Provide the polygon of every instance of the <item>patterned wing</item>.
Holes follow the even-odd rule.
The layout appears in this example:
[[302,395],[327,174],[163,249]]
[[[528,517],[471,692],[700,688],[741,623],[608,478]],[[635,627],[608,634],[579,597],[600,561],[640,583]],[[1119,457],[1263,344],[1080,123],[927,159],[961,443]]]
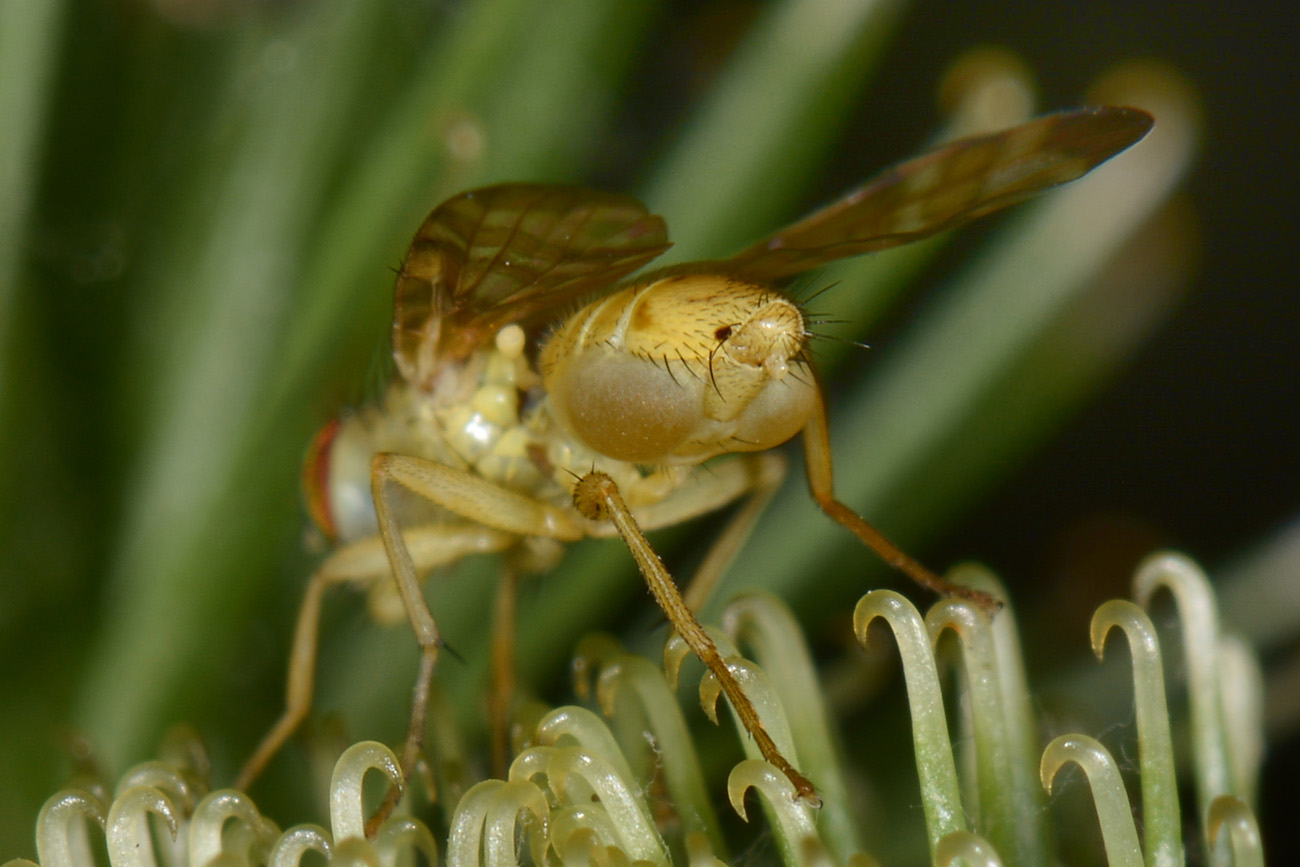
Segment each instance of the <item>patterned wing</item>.
[[1050,188],[1073,180],[1142,139],[1155,123],[1149,114],[1133,108],[1097,107],[1048,115],[1003,132],[961,140],[898,165],[841,200],[747,248],[722,264],[730,273],[764,282],[773,282],[844,257],[885,249],[917,240],[1010,205]]
[[393,353],[401,375],[418,388],[429,389],[441,364],[463,359],[508,323],[532,324],[580,296],[604,290],[666,250],[669,245],[664,221],[632,197],[567,186],[536,184],[505,184],[465,192],[439,205],[422,224],[410,247],[396,281],[392,330]]

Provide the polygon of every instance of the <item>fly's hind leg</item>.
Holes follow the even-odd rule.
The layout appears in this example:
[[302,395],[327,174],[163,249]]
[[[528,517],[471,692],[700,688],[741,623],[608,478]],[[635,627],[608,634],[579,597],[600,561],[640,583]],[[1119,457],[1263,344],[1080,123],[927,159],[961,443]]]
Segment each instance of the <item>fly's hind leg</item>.
[[[437,626],[420,589],[419,574],[472,554],[502,551],[529,534],[571,542],[584,534],[569,512],[502,488],[465,471],[412,457],[386,453],[375,456],[372,463],[372,489],[381,534],[345,545],[332,554],[312,577],[297,622],[289,663],[286,709],[240,772],[237,786],[246,789],[308,715],[312,699],[321,601],[326,587],[337,584],[373,585],[378,580],[393,580],[421,648],[420,670],[413,692],[412,717],[402,757],[404,775],[409,776],[421,744],[429,684],[440,641]],[[402,485],[464,520],[457,522],[400,529],[388,495],[389,482]],[[384,803],[381,818],[393,805]]]
[[[312,576],[298,614],[288,668],[285,710],[244,765],[236,782],[236,788],[246,790],[306,718],[312,703],[322,597],[328,587],[340,584],[363,586],[390,579],[392,571],[380,537],[372,537],[342,547],[327,559]],[[422,571],[448,564],[471,554],[501,550],[515,541],[515,536],[478,524],[448,524],[409,528],[404,535],[404,541]]]
[[509,755],[509,720],[513,705],[516,687],[517,608],[520,572],[512,563],[507,562],[503,568],[494,600],[491,649],[491,684],[488,697],[488,716],[490,727],[491,767],[493,774],[502,779],[506,778]]

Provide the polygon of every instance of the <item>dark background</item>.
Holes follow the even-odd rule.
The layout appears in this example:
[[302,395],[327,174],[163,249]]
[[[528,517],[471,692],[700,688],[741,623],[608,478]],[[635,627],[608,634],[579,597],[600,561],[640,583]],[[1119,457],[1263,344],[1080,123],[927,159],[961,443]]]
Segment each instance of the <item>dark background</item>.
[[[1177,545],[1213,570],[1295,517],[1300,496],[1300,296],[1295,255],[1300,174],[1295,158],[1300,100],[1300,66],[1294,48],[1300,13],[1286,3],[1252,3],[1229,7],[1213,3],[985,3],[960,11],[948,4],[929,2],[916,5],[891,48],[890,68],[904,81],[977,41],[1012,46],[1039,72],[1045,106],[1066,105],[1089,75],[1113,60],[1146,56],[1167,60],[1186,75],[1204,100],[1205,132],[1200,158],[1186,185],[1201,225],[1202,259],[1192,294],[1133,360],[1129,369],[1053,443],[965,520],[934,556],[937,562],[971,557],[993,564],[1021,593],[1050,593],[1042,581],[1088,581],[1113,572],[1114,562],[1067,566],[1066,561],[1105,544],[1134,560],[1156,545]],[[1260,801],[1268,862],[1282,865],[1300,860],[1300,843],[1288,815],[1300,773],[1300,742],[1291,719],[1287,734],[1270,745]],[[905,97],[896,94],[890,117],[906,118]],[[1296,642],[1275,651],[1274,660],[1297,651]]]
[[[914,3],[889,47],[885,64],[845,140],[853,143],[828,165],[821,199],[855,183],[857,166],[887,163],[926,135],[936,69],[976,44],[1010,47],[1036,71],[1044,109],[1070,107],[1091,78],[1111,64],[1140,57],[1164,60],[1186,76],[1204,103],[1204,135],[1196,166],[1183,186],[1195,209],[1202,248],[1192,291],[1113,383],[1052,442],[1003,483],[923,557],[938,564],[973,559],[992,565],[1018,598],[1091,611],[1098,597],[1125,594],[1124,578],[1145,553],[1170,545],[1197,557],[1212,575],[1295,519],[1300,496],[1300,295],[1295,253],[1300,176],[1294,149],[1300,133],[1300,66],[1294,46],[1300,31],[1300,11],[1287,3],[1254,3],[1228,7],[1212,2],[976,3]],[[1287,817],[1300,773],[1300,743],[1294,719],[1274,719],[1260,802],[1268,859],[1279,864],[1300,860],[1300,840]],[[1274,673],[1300,649],[1295,639],[1264,656]],[[871,343],[888,349],[888,332]],[[696,15],[717,16],[714,6]],[[1300,581],[1300,565],[1288,580]]]

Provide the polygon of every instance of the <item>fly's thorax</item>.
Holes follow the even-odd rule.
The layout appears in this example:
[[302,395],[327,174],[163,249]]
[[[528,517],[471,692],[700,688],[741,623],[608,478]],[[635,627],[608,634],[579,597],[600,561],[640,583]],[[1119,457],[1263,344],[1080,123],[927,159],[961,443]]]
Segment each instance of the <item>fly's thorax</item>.
[[[378,532],[371,490],[371,463],[375,453],[390,452],[423,458],[465,471],[510,488],[533,493],[550,480],[535,464],[536,439],[521,417],[523,395],[540,384],[523,354],[523,334],[515,325],[503,329],[497,340],[456,367],[460,377],[448,380],[450,367],[444,369],[438,391],[426,392],[401,379],[392,383],[381,402],[330,422],[315,437],[304,462],[303,487],[309,513],[320,530],[330,538],[349,542]],[[401,523],[410,524],[443,519],[438,509],[419,496],[400,488],[391,492]]]
[[695,463],[724,452],[766,449],[788,440],[801,429],[815,406],[815,386],[803,355],[806,334],[803,316],[795,303],[769,287],[720,275],[677,274],[622,289],[576,313],[549,338],[539,358],[539,369],[557,419],[572,434],[603,455],[642,464]]

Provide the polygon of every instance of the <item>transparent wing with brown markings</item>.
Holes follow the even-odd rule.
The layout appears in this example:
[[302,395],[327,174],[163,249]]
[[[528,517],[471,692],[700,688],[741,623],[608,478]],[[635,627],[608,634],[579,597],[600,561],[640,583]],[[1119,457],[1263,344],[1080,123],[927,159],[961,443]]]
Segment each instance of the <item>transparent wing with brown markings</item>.
[[741,251],[723,264],[729,272],[757,281],[774,282],[841,258],[876,251],[914,241],[1011,205],[1049,188],[1074,180],[1140,140],[1155,123],[1149,114],[1133,108],[1097,107],[1048,115],[1003,132],[957,141],[894,167],[845,198]]
[[662,219],[632,197],[569,186],[538,184],[504,184],[465,192],[439,205],[423,223],[412,242],[396,281],[392,338],[394,358],[403,377],[418,387],[429,388],[440,364],[465,357],[508,323],[534,324],[555,309],[585,295],[607,289],[667,249],[667,231]]

